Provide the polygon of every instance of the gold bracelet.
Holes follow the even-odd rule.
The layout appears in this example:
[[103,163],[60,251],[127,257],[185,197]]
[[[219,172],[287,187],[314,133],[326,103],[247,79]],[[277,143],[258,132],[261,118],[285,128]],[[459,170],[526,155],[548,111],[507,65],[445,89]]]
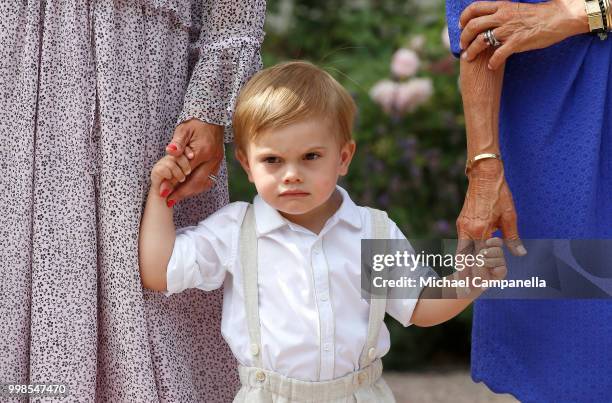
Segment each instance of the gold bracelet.
[[479,160],[486,159],[491,159],[491,158],[500,160],[501,162],[501,157],[499,154],[493,153],[481,153],[471,158],[466,161],[466,162],[465,172],[466,176],[469,170],[473,165],[473,164]]

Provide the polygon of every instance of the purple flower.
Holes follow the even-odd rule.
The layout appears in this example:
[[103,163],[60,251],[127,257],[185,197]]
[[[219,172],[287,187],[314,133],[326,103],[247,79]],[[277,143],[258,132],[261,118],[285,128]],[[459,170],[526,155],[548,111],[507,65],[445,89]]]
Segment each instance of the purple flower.
[[450,230],[450,225],[448,221],[442,219],[437,221],[434,224],[434,228],[438,233],[445,234],[449,232]]

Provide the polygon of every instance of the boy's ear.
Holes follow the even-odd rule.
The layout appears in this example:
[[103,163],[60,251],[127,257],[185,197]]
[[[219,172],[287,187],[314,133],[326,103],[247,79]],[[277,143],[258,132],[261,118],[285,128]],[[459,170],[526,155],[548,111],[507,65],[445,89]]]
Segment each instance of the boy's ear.
[[248,177],[249,182],[253,183],[252,177],[247,155],[246,154],[242,149],[236,147],[235,152],[235,156],[236,158],[239,162],[246,173]]
[[339,173],[342,177],[348,173],[348,169],[354,155],[356,149],[356,145],[355,141],[351,140],[351,141],[345,143],[342,147],[340,153],[340,157],[341,157]]

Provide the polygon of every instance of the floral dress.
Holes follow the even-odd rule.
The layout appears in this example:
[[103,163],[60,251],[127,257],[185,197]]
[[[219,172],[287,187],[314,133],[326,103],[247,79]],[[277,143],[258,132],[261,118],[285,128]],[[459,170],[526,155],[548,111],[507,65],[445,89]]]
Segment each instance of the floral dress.
[[[66,384],[69,402],[231,401],[238,387],[235,362],[220,333],[221,294],[190,290],[167,299],[163,294],[142,289],[138,267],[138,231],[151,167],[162,155],[176,124],[192,117],[226,126],[225,141],[231,141],[231,114],[239,88],[261,67],[260,49],[265,13],[264,0],[113,0],[24,0],[15,2],[0,2],[0,316],[0,382]],[[219,183],[210,191],[177,204],[174,218],[178,226],[193,225],[228,202],[226,166],[222,164]]]

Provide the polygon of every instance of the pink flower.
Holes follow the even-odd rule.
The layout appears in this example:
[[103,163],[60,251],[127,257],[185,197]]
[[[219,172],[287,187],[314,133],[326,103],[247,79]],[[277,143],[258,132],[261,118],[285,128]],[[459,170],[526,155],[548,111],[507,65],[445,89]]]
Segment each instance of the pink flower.
[[433,93],[433,87],[431,79],[427,78],[413,78],[407,82],[398,85],[394,106],[397,111],[401,113],[412,112],[418,107],[429,100]]
[[420,34],[415,36],[410,40],[410,43],[409,45],[412,50],[417,51],[421,51],[424,47],[426,43],[426,39],[424,35]]
[[450,41],[448,29],[448,26],[445,26],[442,31],[441,34],[441,36],[442,42],[445,48],[450,50],[451,44],[450,46]]
[[390,80],[381,80],[372,87],[369,93],[372,100],[381,106],[386,113],[391,113],[393,109],[395,101],[398,84]]
[[391,65],[391,72],[396,76],[400,78],[405,78],[414,75],[417,71],[420,65],[420,60],[417,54],[412,50],[404,48],[399,48],[395,53],[392,58]]

